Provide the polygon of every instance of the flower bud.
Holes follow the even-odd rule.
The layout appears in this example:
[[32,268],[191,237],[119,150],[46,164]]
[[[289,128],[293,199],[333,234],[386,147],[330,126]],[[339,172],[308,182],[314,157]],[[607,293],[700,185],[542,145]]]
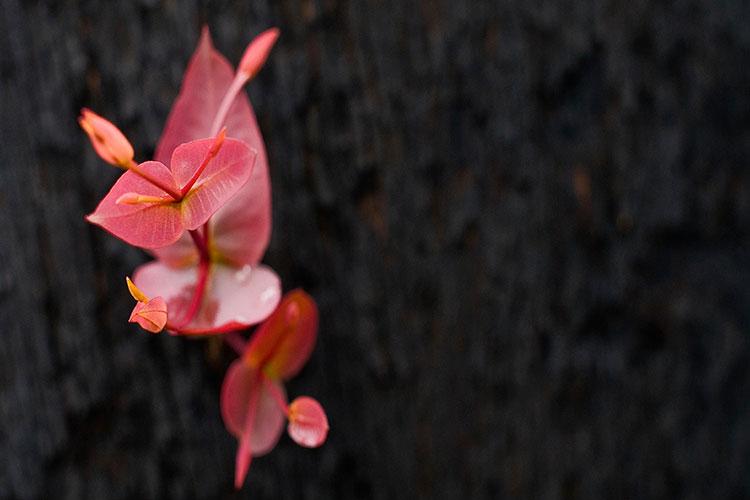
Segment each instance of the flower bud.
[[114,124],[86,108],[81,109],[81,115],[78,120],[80,126],[88,135],[97,154],[105,161],[113,165],[124,167],[128,166],[133,161],[134,151],[132,146],[124,135]]
[[250,42],[245,51],[240,62],[238,71],[244,74],[248,81],[251,79],[260,71],[269,55],[271,50],[279,36],[280,32],[278,28],[271,28],[258,35],[255,39]]

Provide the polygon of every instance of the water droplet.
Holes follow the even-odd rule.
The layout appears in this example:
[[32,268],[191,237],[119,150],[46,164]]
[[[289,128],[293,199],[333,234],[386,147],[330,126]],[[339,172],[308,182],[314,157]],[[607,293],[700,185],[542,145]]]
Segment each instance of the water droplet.
[[244,266],[239,270],[235,274],[235,278],[237,282],[243,285],[249,283],[251,276],[253,270],[250,264]]
[[275,299],[277,295],[277,291],[275,287],[269,287],[261,293],[261,301],[266,302],[268,302]]

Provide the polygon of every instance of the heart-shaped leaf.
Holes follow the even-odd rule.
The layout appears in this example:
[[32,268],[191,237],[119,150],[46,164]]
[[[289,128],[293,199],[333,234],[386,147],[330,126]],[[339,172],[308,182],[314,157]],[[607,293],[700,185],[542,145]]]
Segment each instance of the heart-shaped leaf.
[[[174,244],[185,231],[195,229],[203,224],[243,186],[251,176],[256,155],[244,142],[234,139],[226,139],[215,157],[211,158],[197,181],[181,199],[177,199],[132,170],[125,172],[118,180],[93,213],[86,218],[134,246],[152,249]],[[174,150],[171,170],[158,161],[145,162],[137,167],[138,171],[162,185],[171,192],[180,193],[206,159],[214,143],[214,139],[208,138],[183,144]]]
[[301,446],[312,448],[320,446],[324,443],[328,435],[329,427],[327,417],[321,405],[315,399],[305,396],[296,398],[289,406],[288,411],[289,424],[287,428],[290,436],[295,442]]
[[243,356],[249,365],[263,370],[269,378],[287,380],[298,373],[310,357],[315,344],[318,326],[318,312],[314,300],[300,288],[286,294],[277,308],[257,330]]
[[193,266],[184,268],[173,268],[157,260],[140,266],[135,272],[133,282],[147,295],[164,297],[170,312],[170,323],[180,326],[180,334],[213,334],[243,329],[264,320],[276,308],[281,296],[281,283],[275,272],[266,266],[235,268],[219,264],[212,264],[210,268],[208,282],[199,312],[187,325],[180,325],[190,307],[198,277],[198,268]]
[[[257,152],[257,159],[249,182],[210,219],[212,246],[222,260],[238,266],[258,264],[268,245],[271,229],[271,194],[265,146],[251,106],[246,94],[240,91],[230,108],[224,124],[227,128],[227,136],[242,140]],[[210,135],[213,119],[234,78],[234,71],[228,61],[213,47],[208,29],[204,28],[198,45],[188,65],[179,95],[171,111],[157,148],[155,158],[167,165],[174,150],[181,144]],[[195,261],[197,257],[195,249],[186,238],[173,246],[152,250],[158,258],[173,265]]]
[[239,489],[244,482],[252,457],[265,454],[272,450],[281,435],[285,418],[284,412],[272,394],[273,390],[282,398],[286,398],[283,387],[280,383],[264,379],[261,373],[240,360],[236,360],[230,367],[225,377],[221,391],[221,414],[227,428],[239,441],[239,445],[236,458],[235,477],[235,487]]

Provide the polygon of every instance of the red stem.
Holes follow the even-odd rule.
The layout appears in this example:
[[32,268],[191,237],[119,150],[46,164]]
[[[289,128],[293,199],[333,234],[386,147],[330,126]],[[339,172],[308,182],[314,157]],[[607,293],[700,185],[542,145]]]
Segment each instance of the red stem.
[[181,323],[177,326],[173,326],[171,329],[178,332],[191,323],[195,318],[200,310],[201,305],[206,291],[210,268],[210,261],[208,251],[207,237],[202,236],[198,230],[191,230],[189,233],[199,252],[200,258],[198,269],[198,276],[196,286],[186,314]]
[[193,241],[196,246],[200,256],[200,261],[210,261],[208,249],[207,230],[202,236],[199,229],[195,230],[190,230],[189,233]]
[[242,356],[244,354],[247,343],[243,337],[237,332],[228,332],[224,337],[225,342],[233,349],[238,356]]
[[226,127],[224,127],[218,134],[202,162],[189,181],[185,184],[181,190],[181,197],[184,197],[194,185],[209,163],[218,153],[222,145],[226,135]]
[[288,416],[289,409],[287,404],[286,399],[276,385],[272,383],[272,382],[262,370],[259,370],[260,376],[265,386],[269,391],[277,404],[284,414],[284,415]]
[[236,97],[248,81],[248,76],[240,72],[238,72],[224,96],[221,102],[218,110],[211,127],[210,134],[212,136],[217,134],[226,118],[228,114],[228,112]]
[[143,172],[135,161],[131,160],[130,165],[126,165],[125,168],[130,171],[144,179],[165,192],[171,196],[175,201],[180,201],[183,196],[169,187],[165,185],[160,181],[154,178],[145,172]]

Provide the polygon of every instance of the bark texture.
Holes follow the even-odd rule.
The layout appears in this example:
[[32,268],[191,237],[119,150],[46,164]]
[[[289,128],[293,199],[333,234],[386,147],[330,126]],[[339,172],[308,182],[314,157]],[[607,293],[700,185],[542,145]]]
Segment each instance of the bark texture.
[[[0,264],[0,498],[542,498],[741,498],[750,496],[750,78],[750,7],[741,0],[516,0],[288,0],[83,2],[0,0]],[[266,68],[248,90],[268,145],[274,192],[274,236],[265,260],[280,273],[287,290],[301,285],[318,300],[321,312],[320,340],[308,367],[287,387],[291,395],[310,394],[325,404],[332,428],[328,444],[316,451],[300,449],[285,436],[271,455],[254,460],[245,489],[235,496],[232,487],[235,441],[223,428],[218,408],[220,382],[232,354],[200,341],[149,335],[126,323],[132,304],[122,279],[148,257],[83,221],[118,175],[95,157],[74,118],[84,104],[116,122],[130,136],[141,160],[151,154],[204,21],[211,27],[217,47],[236,63],[250,37],[273,24],[284,33]]]

